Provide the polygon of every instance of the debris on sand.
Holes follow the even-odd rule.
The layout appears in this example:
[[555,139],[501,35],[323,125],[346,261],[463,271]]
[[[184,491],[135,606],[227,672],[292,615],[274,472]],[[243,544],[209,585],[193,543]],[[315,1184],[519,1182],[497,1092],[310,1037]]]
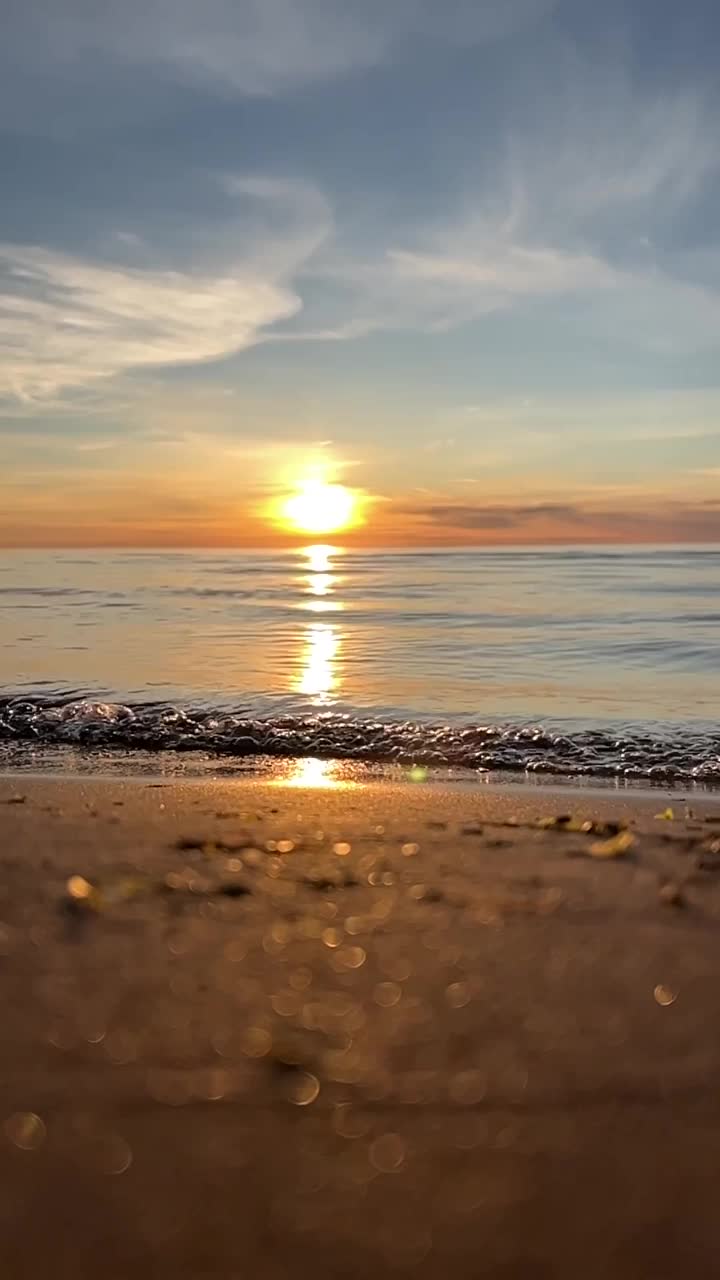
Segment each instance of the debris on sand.
[[234,898],[250,895],[252,891],[248,886],[240,882],[224,882],[216,890],[216,892],[227,897]]
[[66,892],[64,903],[65,908],[76,912],[89,911],[98,911],[101,906],[101,897],[97,888],[81,875],[73,875],[67,880],[65,888]]
[[627,824],[621,821],[598,821],[580,818],[570,814],[563,814],[558,816],[548,816],[528,825],[544,830],[575,834],[595,835],[599,837],[610,838],[618,836],[626,830]]
[[635,837],[629,832],[625,831],[620,833],[616,836],[604,841],[597,841],[590,846],[591,857],[599,858],[614,858],[624,856],[635,846]]

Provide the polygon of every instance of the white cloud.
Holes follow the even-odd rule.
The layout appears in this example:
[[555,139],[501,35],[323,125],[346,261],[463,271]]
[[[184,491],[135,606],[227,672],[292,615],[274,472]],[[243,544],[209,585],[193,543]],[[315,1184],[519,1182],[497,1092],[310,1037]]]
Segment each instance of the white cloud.
[[[499,228],[486,226],[474,242],[463,240],[462,227],[424,238],[423,247],[393,248],[367,260],[330,252],[311,264],[306,273],[329,286],[331,296],[309,307],[300,329],[292,331],[290,336],[323,339],[349,339],[384,329],[417,329],[437,332],[468,322],[472,319],[544,298],[613,289],[618,282],[618,274],[600,258],[545,245],[516,243]],[[287,334],[281,329],[274,336],[281,340]]]
[[[473,159],[467,154],[468,190],[447,218],[397,235],[384,247],[334,243],[310,263],[310,272],[327,286],[328,297],[303,315],[303,330],[316,338],[351,338],[383,328],[444,329],[501,310],[531,305],[543,299],[575,298],[571,322],[588,334],[623,340],[652,351],[694,351],[720,343],[720,250],[706,250],[700,263],[662,252],[641,229],[668,226],[682,206],[696,200],[720,163],[710,111],[699,92],[682,92],[655,99],[637,93],[619,70],[601,73],[575,64],[535,118],[512,124],[500,153],[473,179]],[[530,85],[524,101],[533,101]]]
[[0,346],[5,354],[0,372],[0,393],[28,399],[134,368],[218,359],[254,343],[263,328],[295,313],[301,305],[298,296],[286,288],[243,272],[216,278],[192,276],[184,273],[123,270],[37,248],[0,245]]
[[246,196],[263,205],[263,216],[257,224],[230,224],[219,227],[205,245],[195,243],[191,260],[195,268],[155,270],[88,259],[34,246],[0,243],[0,395],[21,401],[57,396],[63,389],[89,387],[94,381],[130,370],[217,360],[257,343],[265,329],[296,314],[303,304],[291,284],[293,273],[329,232],[329,211],[321,196],[304,184],[252,179],[227,179],[225,185],[237,197]]
[[[266,340],[349,340],[379,330],[443,330],[498,311],[534,306],[547,299],[573,299],[572,313],[553,317],[559,342],[564,324],[596,337],[673,355],[713,348],[720,343],[720,251],[707,249],[692,278],[683,278],[683,258],[664,256],[655,246],[663,238],[644,234],[698,195],[717,160],[714,138],[700,93],[667,94],[657,101],[637,94],[617,70],[607,78],[575,66],[544,112],[511,127],[509,145],[479,178],[468,161],[468,192],[443,219],[400,229],[386,223],[369,236],[348,225],[337,229],[327,200],[313,184],[258,175],[222,178],[223,215],[204,227],[190,223],[186,246],[152,244],[129,228],[113,228],[105,244],[122,262],[74,256],[39,246],[0,244],[0,392],[20,400],[57,397],[66,388],[91,388],[97,380],[135,369],[216,360]],[[267,11],[277,23],[286,11],[289,23],[325,12],[351,26],[359,10],[322,0],[273,0]],[[405,22],[411,13],[427,33],[438,19],[418,0],[397,0]],[[212,1],[227,21],[250,22],[253,5],[228,6]],[[486,5],[481,12],[487,37],[500,10]],[[170,0],[155,0],[149,16],[170,15]],[[455,12],[469,23],[477,7],[458,2]],[[190,23],[196,10],[189,5],[174,7]],[[528,18],[534,0],[511,10]],[[381,9],[369,6],[369,31]],[[250,43],[265,31],[264,17]]]
[[521,223],[532,217],[536,226],[551,226],[558,230],[598,234],[599,222],[619,217],[626,226],[637,217],[643,228],[637,233],[645,248],[652,247],[646,228],[665,221],[698,194],[707,178],[720,169],[715,112],[700,89],[670,90],[657,97],[639,93],[621,66],[593,65],[573,59],[558,77],[556,89],[542,97],[542,108],[530,119],[508,128],[505,171],[500,174],[500,189],[506,193],[506,217],[510,223]]

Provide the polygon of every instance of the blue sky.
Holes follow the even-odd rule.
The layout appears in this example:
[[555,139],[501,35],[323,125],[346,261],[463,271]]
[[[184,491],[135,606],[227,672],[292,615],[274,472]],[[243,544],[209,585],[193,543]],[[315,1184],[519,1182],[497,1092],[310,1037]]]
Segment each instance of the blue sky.
[[445,0],[127,0],[123,6],[72,0],[11,1],[0,54],[0,163],[5,180],[0,217],[0,542],[266,540],[260,498],[290,485],[310,463],[376,497],[373,540],[720,538],[720,89],[716,70],[720,9],[708,0]]

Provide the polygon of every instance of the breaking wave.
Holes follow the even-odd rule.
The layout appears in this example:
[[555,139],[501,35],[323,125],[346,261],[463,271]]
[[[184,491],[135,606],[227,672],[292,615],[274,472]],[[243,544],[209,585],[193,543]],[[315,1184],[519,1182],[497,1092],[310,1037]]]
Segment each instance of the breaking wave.
[[200,752],[224,758],[273,757],[313,757],[373,763],[413,764],[474,770],[623,779],[663,783],[694,782],[705,786],[720,785],[720,734],[701,729],[662,725],[619,732],[606,728],[581,728],[568,731],[531,724],[454,724],[414,721],[397,722],[351,714],[284,715],[261,718],[247,714],[153,703],[124,704],[75,699],[5,697],[0,700],[0,743],[12,743],[153,752]]

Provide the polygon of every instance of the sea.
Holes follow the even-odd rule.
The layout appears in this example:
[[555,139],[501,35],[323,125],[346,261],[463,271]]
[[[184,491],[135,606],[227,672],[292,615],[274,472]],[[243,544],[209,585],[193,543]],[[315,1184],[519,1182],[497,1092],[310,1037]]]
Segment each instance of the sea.
[[9,551],[0,553],[0,766],[38,768],[75,761],[148,760],[161,754],[166,769],[261,770],[268,760],[302,761],[299,778],[326,777],[332,761],[401,769],[417,780],[444,769],[466,777],[566,778],[703,787],[720,786],[720,546],[371,550],[318,544],[278,551],[194,550]]

